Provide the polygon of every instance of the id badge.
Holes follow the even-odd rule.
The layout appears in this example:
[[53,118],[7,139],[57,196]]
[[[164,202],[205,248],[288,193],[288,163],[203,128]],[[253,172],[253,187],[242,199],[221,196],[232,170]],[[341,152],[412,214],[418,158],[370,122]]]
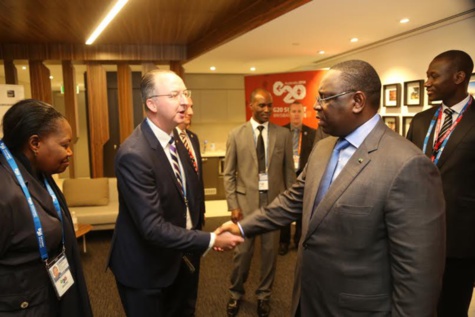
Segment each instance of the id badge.
[[297,171],[299,167],[300,156],[298,155],[293,155],[294,167],[295,170]]
[[62,253],[51,262],[47,263],[46,267],[49,275],[52,282],[58,298],[61,298],[66,292],[74,283],[74,281],[70,269],[69,264],[65,255],[63,251]]
[[258,187],[259,191],[267,191],[268,189],[268,174],[264,173],[260,173],[259,176],[259,180]]

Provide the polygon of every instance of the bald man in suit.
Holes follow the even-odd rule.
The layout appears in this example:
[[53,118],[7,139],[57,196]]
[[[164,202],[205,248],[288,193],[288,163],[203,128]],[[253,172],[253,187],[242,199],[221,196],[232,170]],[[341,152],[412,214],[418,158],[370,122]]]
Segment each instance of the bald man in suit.
[[278,196],[272,203],[236,224],[229,222],[222,225],[220,231],[229,231],[249,237],[280,227],[302,217],[302,237],[297,259],[292,306],[292,316],[393,316],[435,316],[444,263],[445,247],[445,214],[440,175],[432,163],[419,149],[386,126],[377,113],[380,101],[381,83],[378,75],[372,66],[363,61],[355,60],[340,63],[331,68],[322,80],[315,109],[323,131],[331,135],[315,144],[306,167],[291,189]]
[[[269,122],[272,109],[272,95],[264,89],[256,89],[251,94],[250,106],[252,113],[252,118],[247,122],[231,131],[227,141],[224,174],[224,183],[228,208],[231,212],[232,221],[237,221],[247,217],[258,207],[264,206],[284,190],[290,187],[295,180],[292,151],[292,140],[289,130]],[[261,249],[261,274],[256,295],[258,300],[257,311],[259,316],[268,316],[270,311],[270,301],[272,285],[274,280],[278,245],[278,236],[277,231],[260,235]],[[244,294],[244,287],[249,271],[254,250],[254,239],[248,239],[236,249],[233,261],[234,265],[231,276],[230,299],[227,306],[227,316],[235,316],[238,312],[241,299]],[[259,152],[259,138],[262,142],[262,152]],[[258,152],[262,154],[260,161]]]

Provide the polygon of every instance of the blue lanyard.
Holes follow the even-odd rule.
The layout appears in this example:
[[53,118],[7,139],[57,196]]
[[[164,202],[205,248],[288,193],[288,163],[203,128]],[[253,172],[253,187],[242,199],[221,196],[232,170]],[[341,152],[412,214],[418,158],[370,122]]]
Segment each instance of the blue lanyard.
[[[431,132],[435,125],[438,119],[442,106],[437,109],[437,110],[432,119],[424,140],[422,152],[426,153],[427,148]],[[434,158],[434,155],[431,157],[435,165],[436,164],[437,165],[439,159],[447,143],[449,138],[454,130],[453,128],[448,135],[445,138],[443,142],[440,146]],[[467,107],[471,105],[471,103],[472,99],[470,97],[468,101],[462,109],[457,118],[456,123],[457,125],[463,116],[463,114],[467,108]]]
[[[25,196],[31,212],[33,219],[41,257],[43,261],[48,261],[48,256],[43,229],[39,217],[28,189],[17,165],[10,152],[1,139],[0,141],[0,149],[5,157],[9,165],[12,169],[20,185]],[[45,183],[47,187],[49,192],[52,196],[54,205],[62,224],[61,210],[56,196],[52,190],[50,186],[45,179]],[[64,231],[63,233],[63,247],[64,245]]]

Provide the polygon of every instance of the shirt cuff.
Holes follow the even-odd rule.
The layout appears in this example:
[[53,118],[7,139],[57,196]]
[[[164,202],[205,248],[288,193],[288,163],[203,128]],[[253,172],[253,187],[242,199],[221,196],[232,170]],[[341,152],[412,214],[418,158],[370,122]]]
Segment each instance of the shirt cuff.
[[202,257],[205,257],[207,254],[211,249],[214,245],[216,237],[216,234],[213,232],[211,232],[210,235],[210,241],[208,247],[208,249],[203,253]]
[[238,227],[241,233],[241,236],[244,238],[246,238],[245,234],[242,228],[242,227],[238,221],[237,223]]

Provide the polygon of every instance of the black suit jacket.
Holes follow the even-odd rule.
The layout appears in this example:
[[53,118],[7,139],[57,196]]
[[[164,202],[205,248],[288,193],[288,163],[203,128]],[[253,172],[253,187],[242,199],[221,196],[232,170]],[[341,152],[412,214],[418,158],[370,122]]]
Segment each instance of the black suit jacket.
[[182,163],[188,165],[187,170],[191,172],[185,176],[187,184],[190,189],[190,192],[187,196],[188,200],[193,200],[193,204],[190,205],[196,206],[197,210],[191,214],[197,219],[193,219],[193,229],[201,229],[204,224],[205,202],[204,189],[202,171],[202,159],[200,151],[200,143],[197,135],[190,130],[186,130],[186,132],[190,141],[196,156],[195,157],[198,168],[198,173],[194,172],[193,164],[187,150],[180,137],[176,129],[173,131],[175,140],[179,140],[177,143],[177,150],[181,159]]
[[[210,234],[196,230],[186,230],[186,207],[184,197],[165,152],[145,119],[122,144],[117,154],[115,166],[118,184],[119,202],[119,212],[112,241],[109,265],[119,283],[132,288],[162,288],[170,285],[177,276],[184,251],[196,252],[201,253],[207,249],[210,241]],[[192,219],[198,218],[194,213],[200,208],[195,205],[195,200],[191,199],[188,204]],[[186,175],[191,174],[190,167],[181,154],[180,158]],[[192,192],[190,186],[191,182],[187,182],[187,194]]]
[[[312,150],[316,134],[316,130],[312,128],[302,124],[302,129],[301,136],[302,134],[301,148],[299,162],[299,167],[297,171],[296,172],[298,176],[302,171],[306,164],[307,164],[308,158]],[[289,129],[290,131],[291,127],[290,123],[284,126],[284,127]]]
[[[447,239],[447,257],[475,258],[475,105],[472,97],[472,104],[465,112],[462,119],[452,133],[437,164],[441,174],[446,205]],[[437,106],[415,115],[408,131],[407,138],[422,149],[425,137],[432,119],[438,107]],[[431,157],[434,129],[433,130],[427,148],[426,155]]]

